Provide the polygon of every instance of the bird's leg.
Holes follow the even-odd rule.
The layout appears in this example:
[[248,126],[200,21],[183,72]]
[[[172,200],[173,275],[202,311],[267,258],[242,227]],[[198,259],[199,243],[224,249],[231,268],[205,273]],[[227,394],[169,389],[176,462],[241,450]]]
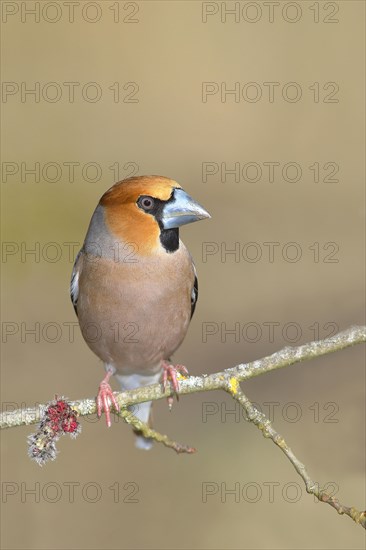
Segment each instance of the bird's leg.
[[[171,362],[166,361],[162,361],[162,366],[163,370],[162,377],[162,381],[164,392],[166,389],[168,380],[170,381],[174,391],[176,394],[179,389],[179,382],[177,376],[178,373],[183,375],[188,376],[188,371],[186,367],[182,365],[173,365],[169,363]],[[172,409],[173,401],[173,396],[168,396],[168,405],[170,410]],[[177,401],[179,397],[177,393]]]
[[111,387],[109,383],[109,379],[115,372],[111,369],[107,369],[106,375],[99,385],[99,389],[97,399],[97,414],[100,418],[103,410],[104,410],[106,417],[106,422],[108,427],[112,426],[111,425],[111,418],[110,413],[112,404],[116,411],[119,412],[120,408],[118,403],[114,395]]

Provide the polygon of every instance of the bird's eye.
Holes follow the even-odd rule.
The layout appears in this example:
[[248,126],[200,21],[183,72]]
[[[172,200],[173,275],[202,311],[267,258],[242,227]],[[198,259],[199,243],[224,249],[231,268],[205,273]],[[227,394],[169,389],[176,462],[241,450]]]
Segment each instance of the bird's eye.
[[154,206],[154,202],[153,198],[149,197],[140,197],[138,201],[139,206],[146,211],[150,211]]

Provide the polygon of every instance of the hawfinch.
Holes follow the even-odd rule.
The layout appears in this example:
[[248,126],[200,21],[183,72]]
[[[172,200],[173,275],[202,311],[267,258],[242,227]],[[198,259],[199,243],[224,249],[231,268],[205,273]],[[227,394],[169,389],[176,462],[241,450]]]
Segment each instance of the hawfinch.
[[[176,181],[160,176],[142,176],[129,178],[117,183],[104,193],[92,216],[83,246],[76,258],[71,279],[71,297],[83,336],[89,347],[104,363],[106,374],[100,385],[97,400],[98,417],[105,411],[107,424],[111,426],[110,407],[119,408],[109,383],[110,377],[115,376],[122,390],[128,390],[156,383],[161,378],[165,387],[167,380],[171,381],[174,390],[178,390],[177,371],[187,372],[183,366],[173,366],[170,362],[170,357],[181,344],[185,336],[197,302],[198,290],[196,271],[190,254],[179,237],[179,226],[210,217],[207,211],[190,197]],[[149,423],[152,402],[140,404],[134,413],[142,422]],[[136,444],[137,448],[150,449],[152,441],[137,434]]]

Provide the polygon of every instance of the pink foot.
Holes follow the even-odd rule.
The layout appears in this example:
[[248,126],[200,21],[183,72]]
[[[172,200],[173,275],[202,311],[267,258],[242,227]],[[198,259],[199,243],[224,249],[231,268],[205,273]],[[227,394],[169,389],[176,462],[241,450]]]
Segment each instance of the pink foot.
[[[166,389],[168,380],[170,381],[173,388],[174,392],[178,392],[179,388],[179,382],[177,378],[178,373],[185,375],[189,375],[188,371],[186,367],[182,365],[178,365],[174,366],[167,361],[163,361],[162,364],[163,371],[162,376],[162,381],[164,392]],[[172,409],[173,401],[173,396],[168,396],[168,405],[170,410]],[[179,400],[179,396],[177,394],[177,400]]]
[[119,405],[114,395],[111,387],[109,383],[109,380],[113,373],[111,371],[107,371],[106,375],[100,384],[97,399],[97,414],[100,418],[103,410],[104,410],[106,417],[106,422],[108,427],[112,426],[111,425],[111,417],[110,413],[112,404],[116,411],[119,411],[120,409]]

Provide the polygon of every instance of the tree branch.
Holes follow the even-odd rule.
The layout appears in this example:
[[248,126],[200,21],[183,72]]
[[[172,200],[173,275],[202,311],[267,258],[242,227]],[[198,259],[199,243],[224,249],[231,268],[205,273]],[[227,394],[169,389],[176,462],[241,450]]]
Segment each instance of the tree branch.
[[[355,326],[326,339],[312,342],[296,347],[288,347],[267,357],[250,363],[238,365],[220,372],[209,375],[180,377],[178,395],[222,389],[229,393],[245,410],[249,421],[253,423],[261,430],[264,436],[269,438],[283,451],[305,483],[307,492],[314,495],[319,501],[327,503],[338,511],[338,513],[347,515],[366,529],[366,512],[360,512],[354,508],[344,506],[335,499],[319,489],[316,483],[309,476],[304,466],[296,457],[283,438],[275,430],[265,415],[256,409],[240,389],[239,383],[264,373],[335,352],[366,341],[366,327]],[[115,394],[121,409],[119,415],[128,423],[144,435],[164,444],[178,452],[184,452],[193,453],[195,449],[172,441],[167,436],[160,434],[137,419],[126,407],[148,401],[152,401],[173,395],[172,388],[167,388],[165,392],[160,384],[125,392],[119,392]],[[33,408],[21,409],[9,412],[3,412],[0,416],[0,428],[8,428],[17,426],[34,424],[43,420],[49,404]],[[94,398],[68,402],[72,410],[76,412],[78,416],[84,416],[96,413],[96,403]]]
[[[217,373],[208,375],[184,377],[180,375],[179,382],[180,388],[178,394],[181,395],[221,389],[226,389],[227,380],[234,378],[241,382],[276,369],[287,367],[302,361],[308,360],[341,350],[359,343],[366,342],[366,327],[354,326],[327,339],[312,342],[296,347],[287,347],[265,358],[245,364],[241,364]],[[173,391],[168,386],[165,392],[160,384],[156,384],[133,390],[115,393],[119,404],[122,408],[143,402],[157,400],[173,395]],[[28,408],[0,413],[0,429],[24,425],[31,425],[39,422],[46,406],[41,404],[35,408]],[[74,401],[70,401],[70,405],[78,412],[79,416],[91,415],[96,413],[96,402],[94,398]]]

